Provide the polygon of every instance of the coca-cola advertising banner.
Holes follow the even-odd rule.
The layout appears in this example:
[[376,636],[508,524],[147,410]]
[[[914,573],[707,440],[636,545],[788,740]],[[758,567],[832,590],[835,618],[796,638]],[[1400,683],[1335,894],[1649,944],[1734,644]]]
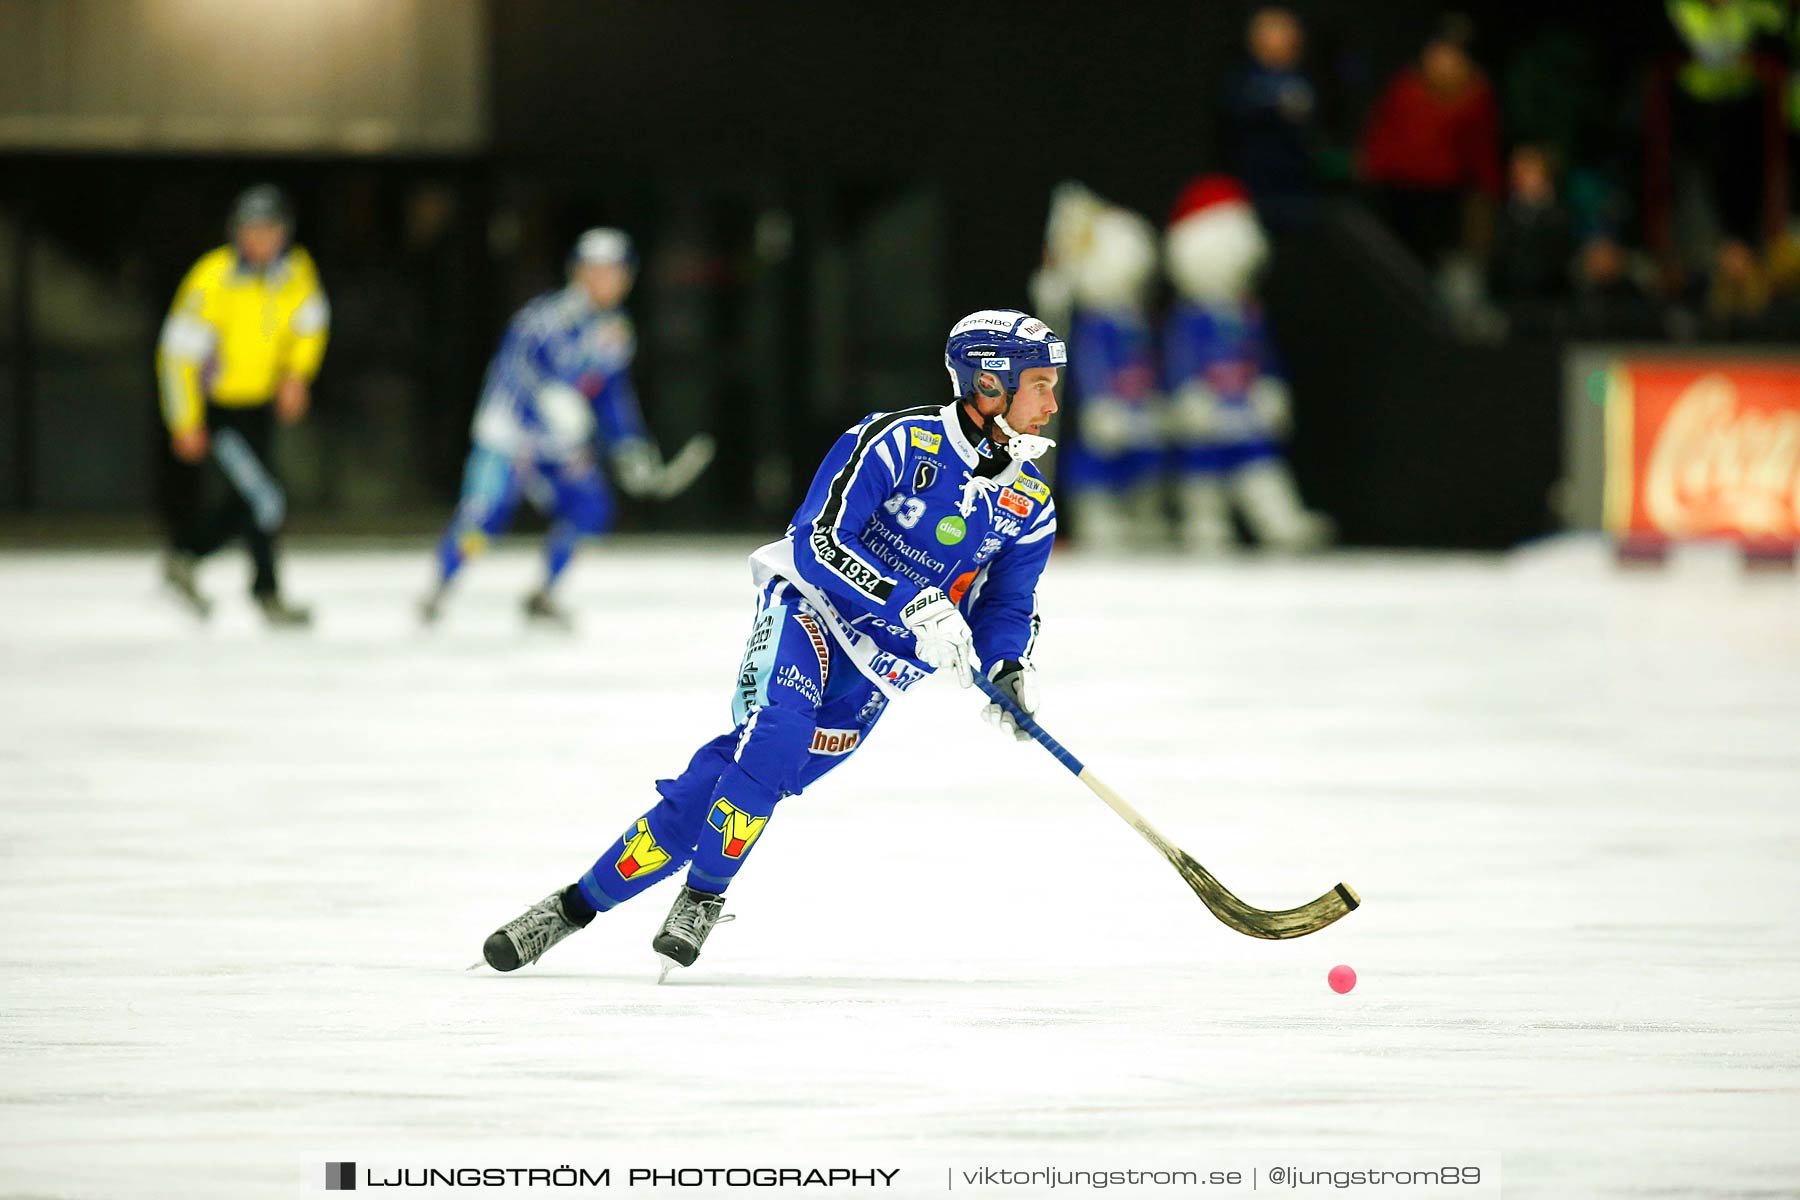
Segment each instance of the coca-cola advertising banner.
[[1800,362],[1660,357],[1615,359],[1605,377],[1605,527],[1617,534],[1672,538],[1730,536],[1753,540],[1800,540]]

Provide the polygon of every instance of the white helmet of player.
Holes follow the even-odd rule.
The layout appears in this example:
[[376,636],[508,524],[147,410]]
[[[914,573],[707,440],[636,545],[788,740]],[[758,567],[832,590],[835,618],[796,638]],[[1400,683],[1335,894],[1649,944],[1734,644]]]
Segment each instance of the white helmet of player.
[[582,233],[571,250],[568,267],[571,282],[585,291],[589,302],[601,309],[614,309],[621,305],[632,287],[636,272],[636,257],[631,238],[620,229],[597,226]]
[[1227,304],[1242,300],[1268,256],[1269,246],[1244,188],[1233,178],[1217,175],[1198,178],[1184,190],[1173,211],[1164,242],[1166,268],[1173,284],[1186,298],[1202,303]]
[[1044,284],[1053,276],[1062,282],[1070,300],[1083,309],[1115,310],[1142,310],[1157,266],[1157,239],[1152,223],[1133,212],[1104,200],[1078,182],[1065,182],[1055,189],[1046,234]]
[[623,230],[610,227],[595,227],[584,231],[577,240],[571,252],[570,265],[617,265],[635,271],[636,255],[632,240]]

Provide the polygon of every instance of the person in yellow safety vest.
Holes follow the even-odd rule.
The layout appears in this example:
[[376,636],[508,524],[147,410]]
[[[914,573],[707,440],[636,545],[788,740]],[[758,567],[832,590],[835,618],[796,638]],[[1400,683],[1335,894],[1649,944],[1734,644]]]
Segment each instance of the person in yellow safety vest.
[[[305,415],[328,339],[329,307],[310,255],[290,241],[295,218],[287,197],[275,186],[261,183],[241,193],[228,219],[231,242],[202,255],[183,279],[162,329],[156,358],[162,410],[174,456],[189,468],[173,518],[172,544],[163,567],[165,582],[198,617],[208,616],[211,602],[197,589],[198,562],[236,537],[245,538],[254,564],[252,595],[271,626],[308,626],[311,612],[284,601],[277,579],[275,539],[286,518],[286,496],[273,468],[275,422],[292,425]],[[212,467],[225,483],[224,500],[209,503],[204,496]]]
[[[1677,70],[1674,103],[1674,131],[1680,175],[1688,184],[1677,183],[1678,222],[1684,194],[1706,197],[1710,211],[1705,217],[1695,213],[1685,222],[1690,231],[1682,240],[1693,250],[1720,238],[1755,246],[1761,240],[1763,187],[1765,183],[1763,86],[1757,72],[1754,52],[1759,39],[1782,37],[1786,10],[1781,0],[1666,0],[1666,15],[1691,56]],[[1699,256],[1711,258],[1710,249]]]
[[1687,95],[1703,103],[1718,103],[1742,99],[1755,93],[1759,87],[1751,52],[1757,37],[1781,35],[1785,12],[1779,0],[1667,0],[1667,11],[1674,28],[1693,57],[1678,71],[1678,83]]

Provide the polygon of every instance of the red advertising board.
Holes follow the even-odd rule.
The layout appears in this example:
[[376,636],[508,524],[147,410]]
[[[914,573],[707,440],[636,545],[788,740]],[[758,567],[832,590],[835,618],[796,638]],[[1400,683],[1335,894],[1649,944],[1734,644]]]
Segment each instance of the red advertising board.
[[1617,360],[1607,377],[1605,524],[1614,534],[1659,538],[1728,537],[1786,542],[1800,539],[1800,361],[1626,359]]

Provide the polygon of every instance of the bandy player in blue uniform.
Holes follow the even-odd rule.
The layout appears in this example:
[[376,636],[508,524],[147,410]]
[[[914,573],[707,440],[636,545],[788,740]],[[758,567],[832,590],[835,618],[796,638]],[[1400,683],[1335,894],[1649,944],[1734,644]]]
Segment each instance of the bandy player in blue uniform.
[[[759,607],[733,692],[733,729],[702,745],[679,776],[656,782],[661,801],[633,822],[577,881],[551,894],[487,938],[483,957],[495,970],[514,971],[607,911],[687,866],[685,882],[652,944],[672,965],[691,966],[720,915],[727,888],[769,825],[781,800],[800,793],[859,749],[887,707],[935,669],[948,670],[966,688],[980,669],[1029,713],[1038,705],[1030,653],[1037,629],[1035,592],[1058,525],[1048,486],[1031,463],[1054,444],[1038,432],[1058,409],[1055,390],[1066,356],[1064,344],[1043,322],[1016,310],[982,310],[955,324],[945,350],[955,398],[950,404],[871,414],[840,437],[826,457],[786,535],[751,556]],[[995,703],[983,715],[1021,740],[1028,738]]]
[[566,624],[568,618],[553,601],[553,590],[581,538],[606,533],[614,519],[614,504],[597,460],[596,446],[604,449],[620,486],[635,496],[655,489],[663,464],[646,430],[628,371],[635,352],[634,331],[621,306],[634,281],[635,257],[629,236],[617,229],[594,228],[581,235],[571,256],[569,286],[533,300],[514,317],[489,367],[476,414],[459,507],[438,545],[436,585],[419,607],[427,624],[439,619],[452,582],[466,561],[506,529],[522,496],[551,515],[544,585],[526,600],[527,615]]
[[1235,543],[1231,512],[1235,508],[1260,544],[1284,552],[1316,549],[1331,540],[1330,520],[1305,509],[1283,457],[1281,442],[1291,421],[1291,403],[1255,290],[1255,280],[1268,256],[1268,243],[1242,185],[1227,176],[1205,176],[1192,182],[1179,196],[1165,240],[1166,266],[1178,296],[1164,332],[1163,355],[1182,542],[1193,551],[1221,552]]
[[1066,425],[1056,469],[1063,503],[1074,506],[1078,537],[1089,546],[1119,547],[1159,540],[1164,522],[1164,404],[1158,388],[1156,336],[1148,309],[1159,257],[1155,230],[1146,219],[1071,181],[1060,184],[1053,192],[1042,267],[1032,285],[1040,310],[1052,309],[1070,347],[1072,362],[1064,391],[1066,416],[1075,419],[1072,434]]

